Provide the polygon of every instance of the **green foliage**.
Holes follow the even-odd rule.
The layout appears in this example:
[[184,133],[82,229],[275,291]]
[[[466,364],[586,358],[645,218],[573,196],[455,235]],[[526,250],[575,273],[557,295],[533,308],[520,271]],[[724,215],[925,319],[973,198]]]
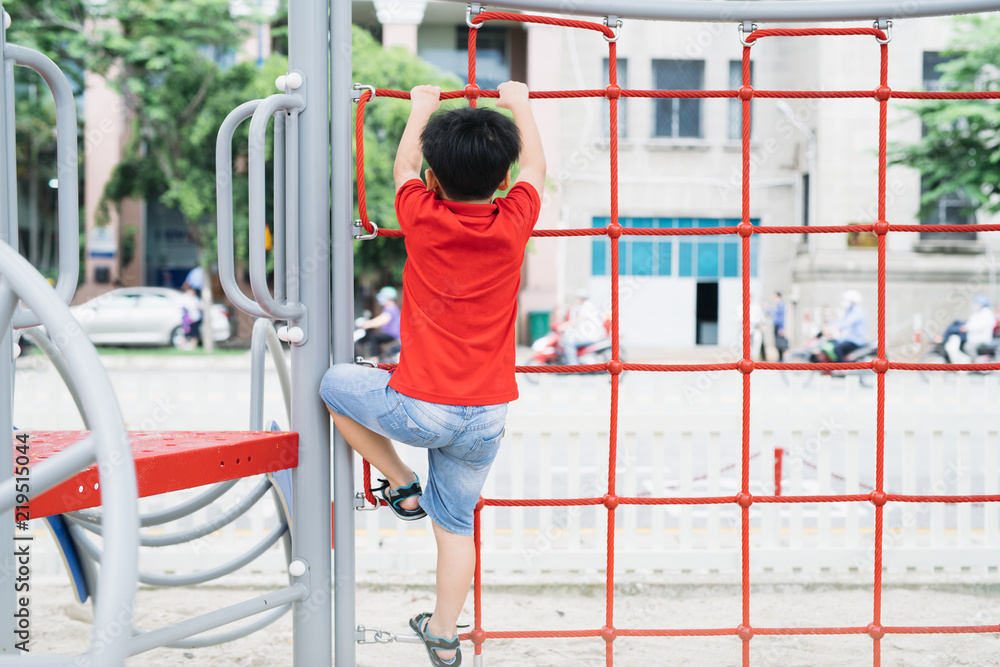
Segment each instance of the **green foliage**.
[[[929,100],[912,106],[926,128],[925,135],[918,144],[895,148],[892,163],[913,167],[921,172],[924,191],[921,202],[921,217],[926,216],[941,197],[956,191],[963,191],[976,208],[992,213],[1000,211],[1000,135],[996,132],[1000,124],[1000,107],[995,100]],[[946,90],[976,90],[997,91],[1000,87],[1000,16],[971,16],[958,19],[958,31],[950,50],[945,55],[955,56],[953,60],[939,66],[942,88]]]
[[[398,228],[394,208],[395,190],[392,172],[397,147],[409,114],[410,101],[388,98],[378,98],[365,106],[365,179],[368,216],[380,227]],[[385,49],[366,31],[353,25],[352,34],[353,75],[355,81],[378,88],[408,90],[420,84],[439,85],[444,90],[454,90],[462,85],[456,77],[442,74],[439,70],[400,47]],[[400,239],[379,238],[357,243],[355,251],[355,273],[357,279],[374,285],[401,284],[405,248]],[[461,99],[443,104],[446,108],[464,104]]]

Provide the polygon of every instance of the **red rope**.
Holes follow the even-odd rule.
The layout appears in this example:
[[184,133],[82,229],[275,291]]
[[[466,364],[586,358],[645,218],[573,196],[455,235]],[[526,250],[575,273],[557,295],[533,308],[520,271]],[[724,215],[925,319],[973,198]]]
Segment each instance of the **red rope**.
[[743,39],[748,43],[753,43],[761,38],[775,36],[791,37],[800,36],[849,36],[866,35],[885,40],[887,36],[885,32],[876,28],[809,28],[805,29],[762,29],[753,31]]
[[[871,90],[798,91],[753,89],[750,77],[750,47],[743,47],[742,86],[737,90],[623,90],[618,87],[616,44],[609,41],[609,85],[604,89],[530,91],[530,99],[607,98],[610,112],[610,224],[603,228],[535,230],[533,237],[609,237],[611,250],[612,313],[611,318],[612,360],[606,364],[543,366],[517,366],[517,373],[610,373],[611,394],[606,495],[599,497],[548,499],[523,498],[481,499],[475,510],[474,630],[460,638],[473,641],[478,656],[486,639],[545,638],[602,638],[605,643],[605,662],[612,667],[614,640],[619,637],[738,636],[742,641],[742,665],[750,665],[750,642],[755,635],[868,635],[873,641],[873,666],[880,667],[880,640],[885,634],[1000,633],[1000,626],[882,626],[881,612],[884,509],[887,502],[910,503],[977,504],[1000,502],[1000,495],[908,495],[887,493],[884,488],[885,452],[885,384],[887,371],[1000,371],[1000,363],[955,365],[891,362],[886,359],[886,235],[892,232],[997,232],[1000,225],[895,225],[886,220],[886,182],[888,105],[889,99],[1000,99],[1000,92],[958,91],[939,92],[893,91],[888,87],[888,46],[880,45],[881,68],[878,88]],[[877,236],[877,307],[878,353],[874,362],[832,364],[755,362],[751,359],[750,296],[750,247],[753,234],[838,234],[873,233]],[[877,220],[872,223],[852,225],[754,227],[751,222],[751,106],[753,98],[875,99],[879,110],[878,149]],[[742,108],[742,148],[741,214],[738,226],[662,229],[622,227],[619,220],[618,101],[620,97],[674,99],[740,99]],[[723,236],[740,235],[742,280],[742,358],[732,363],[680,364],[623,363],[620,357],[619,265],[621,236]],[[614,626],[615,534],[617,506],[682,506],[734,504],[741,509],[741,622],[737,628],[619,629]],[[750,453],[751,385],[752,371],[871,371],[877,375],[876,409],[875,486],[869,492],[821,495],[750,495]],[[662,372],[739,371],[742,375],[741,461],[722,470],[740,467],[740,491],[734,496],[672,497],[618,497],[616,488],[620,373],[624,371]],[[603,505],[607,511],[605,616],[602,628],[577,630],[485,631],[482,626],[482,584],[481,513],[483,507],[574,507]],[[750,509],[753,504],[809,504],[848,502],[875,505],[874,569],[872,622],[866,626],[782,628],[752,627],[750,597]],[[491,20],[541,24],[594,31],[613,39],[614,30],[593,22],[498,12],[483,12],[471,20],[478,25]],[[759,29],[744,38],[751,44],[765,37],[832,36],[866,36],[885,39],[885,32],[874,28]],[[366,209],[364,166],[364,111],[372,96],[367,90],[360,95],[355,123],[359,216],[366,230],[372,231]],[[463,90],[442,92],[442,100],[465,99],[474,107],[479,98],[498,98],[497,91],[481,90],[476,83],[476,29],[468,30],[468,84]],[[370,504],[380,503],[370,492],[370,465],[364,461],[365,496]],[[410,99],[407,91],[377,89],[376,97]],[[378,229],[381,236],[403,237],[399,229]],[[384,364],[379,367],[391,370],[395,365]]]
[[614,38],[614,31],[605,25],[584,21],[543,16],[489,11],[485,11],[472,18],[472,23],[477,25],[489,20],[495,20],[538,24],[591,30],[600,32],[610,39]]

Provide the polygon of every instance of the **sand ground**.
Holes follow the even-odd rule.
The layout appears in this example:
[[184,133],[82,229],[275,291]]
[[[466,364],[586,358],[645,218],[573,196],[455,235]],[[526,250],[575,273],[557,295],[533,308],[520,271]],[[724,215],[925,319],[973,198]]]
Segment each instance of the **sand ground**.
[[[620,628],[677,628],[734,627],[740,623],[741,602],[739,586],[694,580],[666,582],[629,582],[616,590],[615,625]],[[884,625],[994,625],[1000,623],[1000,582],[995,572],[975,579],[947,577],[902,578],[886,584],[882,597],[882,616]],[[568,581],[548,584],[537,582],[484,589],[484,627],[488,630],[542,630],[598,628],[604,624],[605,591],[595,580],[576,585]],[[834,581],[803,581],[755,583],[751,596],[751,618],[757,627],[859,627],[870,623],[873,603],[872,587]],[[291,618],[287,615],[272,626],[244,640],[224,646],[188,650],[158,649],[129,659],[129,667],[204,666],[291,667]],[[1000,633],[981,634],[888,635],[881,643],[881,664],[886,667],[1000,666]],[[751,643],[751,665],[757,667],[832,667],[873,665],[872,642],[866,635],[755,637]],[[621,638],[614,642],[614,665],[727,666],[741,664],[741,641],[734,637],[678,638]],[[66,586],[54,583],[39,590],[33,601],[32,653],[63,653],[84,650],[90,631],[91,607],[77,604]],[[489,640],[484,645],[484,666],[564,667],[605,665],[604,642],[598,638]],[[183,589],[139,589],[135,624],[148,630],[258,595],[270,589],[248,585]],[[406,621],[413,614],[433,608],[433,591],[428,580],[413,583],[361,583],[356,589],[358,623],[398,632],[408,632]],[[357,666],[429,665],[422,646],[403,643],[357,645]],[[472,666],[472,644],[464,644],[465,664]],[[471,597],[463,616],[466,623],[472,620]]]

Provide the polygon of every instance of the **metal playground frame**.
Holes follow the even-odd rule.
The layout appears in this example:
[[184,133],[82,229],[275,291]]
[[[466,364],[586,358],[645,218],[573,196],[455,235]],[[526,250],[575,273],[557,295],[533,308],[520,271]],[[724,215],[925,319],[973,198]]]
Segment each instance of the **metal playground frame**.
[[[100,487],[101,512],[79,512],[81,499],[65,489],[54,502],[67,507],[71,545],[83,551],[83,578],[96,598],[91,647],[83,656],[19,656],[14,588],[18,564],[11,548],[0,559],[0,617],[16,620],[0,630],[1,664],[123,665],[126,657],[158,646],[205,646],[204,632],[256,616],[242,631],[225,630],[214,641],[231,641],[275,618],[275,608],[290,606],[294,617],[293,664],[354,666],[356,645],[367,637],[355,618],[355,510],[365,505],[354,493],[354,452],[332,430],[316,389],[329,363],[353,360],[352,120],[377,93],[351,80],[351,0],[289,0],[289,73],[278,80],[283,92],[238,106],[220,128],[217,149],[219,267],[225,293],[238,308],[255,317],[252,431],[263,429],[258,405],[265,338],[273,320],[288,321],[282,335],[291,345],[291,371],[287,382],[291,432],[283,441],[292,454],[259,461],[261,473],[291,468],[291,490],[284,495],[287,519],[264,549],[288,531],[289,586],[265,595],[164,628],[142,632],[131,626],[139,544],[151,543],[138,527],[163,523],[216,500],[239,474],[206,471],[192,476],[187,485],[218,484],[183,506],[156,516],[139,516],[135,498],[155,492],[135,470],[160,458],[135,456],[110,384],[96,353],[65,307],[76,290],[78,217],[75,102],[64,75],[45,55],[6,43],[6,20],[0,36],[3,65],[0,69],[0,176],[5,198],[0,212],[0,432],[13,431],[14,341],[26,329],[43,323],[51,343],[43,345],[77,399],[90,432],[45,460],[30,461],[30,495],[18,489],[26,477],[14,440],[12,456],[0,458],[0,541],[16,545],[15,516],[83,475]],[[880,40],[885,75],[887,31],[893,19],[1000,10],[1000,0],[814,1],[747,2],[691,0],[673,2],[576,0],[572,2],[508,0],[502,6],[520,10],[605,17],[604,26],[543,17],[529,20],[603,32],[613,57],[618,21],[631,18],[729,22],[742,30],[746,63],[750,46],[759,38],[796,32],[757,29],[753,22],[875,21],[875,26],[821,34],[867,34]],[[60,269],[55,290],[18,254],[13,102],[13,67],[34,68],[52,89],[58,116]],[[250,274],[253,299],[240,292],[234,273],[232,217],[232,135],[247,117],[250,122]],[[623,364],[618,354],[617,307],[613,315],[614,359],[604,368],[612,377],[611,471],[614,467],[617,383],[621,371],[735,370],[743,374],[746,397],[754,365],[749,356],[749,325],[744,318],[744,360],[717,368]],[[273,295],[268,287],[264,250],[266,129],[275,120],[275,275]],[[605,639],[609,666],[618,636],[673,636],[615,629],[609,614],[605,627],[572,635]],[[612,224],[606,229],[615,259],[619,237],[636,232],[617,225],[616,150],[612,131]],[[566,500],[607,507],[611,540],[616,507],[638,500],[615,496],[613,471],[605,497]],[[884,493],[881,484],[870,495],[837,498],[838,502],[872,502],[879,518],[885,502],[909,502],[912,498]],[[706,632],[740,636],[746,665],[755,629],[750,624],[747,592],[742,626]],[[744,490],[735,496],[701,501],[738,504],[745,518],[753,502],[796,502],[749,496],[744,460]],[[487,633],[479,626],[477,577],[477,621],[471,636],[476,647],[474,665],[483,664],[482,643],[491,636],[558,636],[553,634]],[[878,640],[893,629],[880,626],[877,608],[871,625],[827,634],[868,634],[875,643],[874,664],[879,665]],[[886,233],[904,229],[884,220],[884,178],[880,186],[880,220],[869,229],[879,237],[881,263]],[[872,365],[883,397],[886,371],[915,365],[893,364],[884,358],[884,332],[880,326],[880,358]],[[744,225],[699,233],[739,234],[746,249],[756,229],[748,225],[749,198],[744,194]],[[619,89],[612,73],[608,90],[582,91],[609,99],[613,127],[618,96],[649,96]],[[743,101],[745,115],[754,96],[782,96],[752,89],[747,81],[738,91],[714,91]],[[469,8],[471,33],[484,20],[514,15],[485,12],[476,4]],[[887,100],[896,95],[883,81],[873,92],[884,119]],[[105,538],[102,552],[88,548],[83,531],[98,532]],[[232,438],[226,455],[252,445],[253,434]],[[469,87],[451,97],[490,97],[474,86],[474,68]],[[187,457],[204,462],[204,445],[190,444]],[[749,147],[748,114],[744,117],[744,160]],[[748,438],[749,400],[745,401],[744,439]],[[362,203],[361,225],[373,232]],[[270,488],[262,484],[250,495],[257,499]],[[840,229],[810,228],[812,233],[839,233]],[[981,231],[999,231],[1000,225],[980,225]],[[884,303],[884,273],[880,285],[880,312]],[[749,193],[749,171],[744,169],[744,192]],[[398,90],[377,92],[404,98]],[[242,561],[219,569],[232,572]],[[795,36],[819,33],[800,29]],[[535,98],[566,96],[540,93]],[[797,502],[821,502],[805,496]]]

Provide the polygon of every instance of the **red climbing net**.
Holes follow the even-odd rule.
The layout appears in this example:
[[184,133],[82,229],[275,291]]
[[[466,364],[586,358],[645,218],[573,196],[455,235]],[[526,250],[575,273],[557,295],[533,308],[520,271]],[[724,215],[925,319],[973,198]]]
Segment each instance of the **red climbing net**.
[[[599,637],[605,641],[607,666],[613,665],[615,639],[622,637],[738,636],[742,641],[742,665],[749,667],[751,639],[759,635],[869,635],[873,644],[873,666],[880,667],[880,641],[886,634],[998,633],[1000,625],[911,627],[883,625],[881,615],[883,519],[886,503],[1000,503],[1000,495],[901,495],[884,491],[885,381],[889,370],[951,370],[1000,371],[1000,363],[953,365],[890,362],[886,357],[886,236],[891,232],[941,232],[1000,231],[1000,225],[895,225],[886,220],[887,117],[889,99],[1000,99],[997,92],[899,92],[888,87],[888,37],[878,28],[763,29],[744,36],[741,88],[734,90],[624,90],[617,84],[616,31],[605,25],[584,21],[498,12],[482,12],[471,19],[474,27],[491,20],[544,24],[599,32],[608,40],[609,84],[605,89],[530,92],[531,99],[606,97],[610,108],[610,223],[604,228],[535,230],[534,237],[606,235],[610,239],[612,311],[611,317],[612,361],[599,365],[517,367],[518,372],[555,373],[607,371],[611,377],[611,394],[607,493],[601,497],[549,499],[481,499],[475,511],[476,566],[474,584],[475,621],[473,630],[461,639],[472,639],[478,656],[489,638],[576,638]],[[871,231],[877,238],[877,358],[869,363],[809,364],[754,362],[751,357],[750,296],[751,236],[755,234],[821,234]],[[753,98],[874,98],[879,109],[877,221],[867,225],[754,227],[750,220],[750,111]],[[733,98],[742,101],[742,220],[736,227],[700,228],[627,228],[619,225],[617,103],[622,97],[669,98]],[[731,363],[697,364],[623,364],[619,354],[619,246],[622,235],[735,235],[740,237],[742,254],[742,359]],[[750,495],[750,407],[752,371],[757,370],[825,370],[870,369],[877,377],[875,488],[868,493],[814,496]],[[616,508],[621,505],[735,505],[741,507],[741,559],[742,621],[737,627],[660,629],[619,628],[614,625],[615,541]],[[619,391],[620,374],[625,370],[662,372],[737,371],[742,374],[741,491],[734,496],[702,497],[626,497],[616,494]],[[490,631],[482,627],[481,511],[486,507],[589,506],[607,508],[606,609],[604,627],[565,631]],[[874,507],[874,604],[870,624],[853,627],[764,627],[752,625],[750,610],[750,507],[755,503],[871,503]],[[869,36],[879,40],[881,59],[880,82],[874,89],[842,91],[764,91],[751,87],[750,51],[753,44],[765,37],[804,37],[809,36]],[[367,88],[358,99],[356,127],[357,183],[361,224],[369,233],[375,229],[366,215],[363,129],[365,105],[375,96],[409,99],[409,92]],[[463,90],[442,93],[441,99],[466,98],[473,107],[478,98],[498,98],[497,91],[481,90],[476,84],[476,28],[470,28],[468,42],[468,83]],[[401,230],[378,229],[379,236],[401,237]],[[364,462],[364,488],[370,488],[370,465]],[[379,504],[373,495],[366,490],[368,503]]]

